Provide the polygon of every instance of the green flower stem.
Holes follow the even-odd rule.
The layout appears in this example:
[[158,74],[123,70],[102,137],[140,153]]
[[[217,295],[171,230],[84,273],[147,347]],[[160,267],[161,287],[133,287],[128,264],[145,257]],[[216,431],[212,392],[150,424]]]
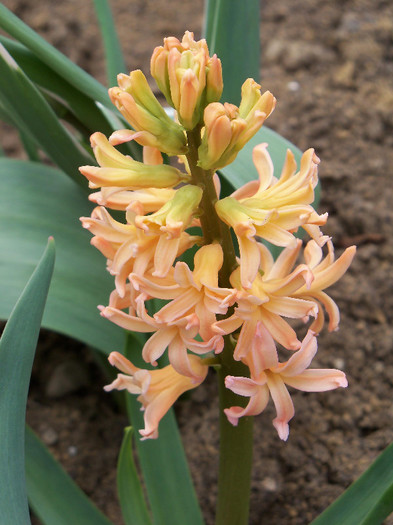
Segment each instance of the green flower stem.
[[192,177],[192,182],[202,188],[203,194],[200,204],[201,213],[200,218],[205,244],[210,244],[214,242],[220,243],[223,249],[224,257],[224,262],[219,277],[221,287],[230,287],[229,277],[232,272],[237,266],[235,253],[232,241],[229,227],[220,220],[215,208],[215,204],[218,200],[213,180],[214,171],[205,171],[197,165],[198,159],[198,148],[201,142],[200,127],[194,128],[194,130],[187,132],[189,150],[187,158]]
[[[253,417],[241,418],[237,427],[230,424],[224,413],[224,409],[233,406],[244,406],[246,399],[233,393],[225,387],[225,379],[226,375],[243,376],[248,376],[248,369],[244,364],[233,359],[234,346],[231,338],[227,335],[223,352],[217,356],[220,366],[218,370],[220,415],[220,452],[216,525],[248,525],[250,484],[252,465],[253,431]],[[187,133],[189,150],[187,158],[192,177],[192,182],[203,189],[203,194],[200,204],[201,213],[200,218],[205,244],[217,242],[222,245],[224,256],[224,263],[219,275],[219,283],[221,287],[230,287],[230,275],[237,265],[235,252],[229,228],[218,216],[215,207],[217,197],[213,181],[213,172],[204,170],[197,165],[198,159],[198,149],[201,139],[199,127]]]
[[216,515],[216,525],[248,525],[250,489],[252,466],[253,436],[253,417],[246,417],[240,418],[237,428],[229,423],[223,409],[232,406],[244,406],[245,399],[235,394],[225,387],[225,379],[226,375],[248,376],[247,367],[242,363],[233,360],[233,343],[227,336],[224,350],[221,355],[221,366],[218,372],[220,408],[220,456],[218,486],[218,499]]

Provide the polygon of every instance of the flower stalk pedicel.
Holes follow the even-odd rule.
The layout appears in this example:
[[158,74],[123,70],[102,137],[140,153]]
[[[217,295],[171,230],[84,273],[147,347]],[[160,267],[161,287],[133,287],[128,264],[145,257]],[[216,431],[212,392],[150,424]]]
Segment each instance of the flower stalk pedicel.
[[[209,364],[218,364],[221,424],[218,524],[246,523],[252,452],[252,417],[263,412],[271,395],[277,414],[273,423],[281,439],[287,440],[294,407],[287,387],[308,391],[324,391],[348,385],[344,373],[337,370],[308,368],[317,350],[317,336],[324,326],[324,308],[329,315],[329,330],[337,329],[339,321],[338,307],[324,290],[337,281],[349,267],[355,253],[355,247],[349,248],[335,261],[332,242],[320,230],[327,220],[327,214],[319,215],[312,206],[319,162],[312,148],[305,152],[298,171],[293,155],[289,150],[280,178],[275,178],[266,143],[254,147],[253,158],[260,180],[247,183],[229,196],[220,196],[219,182],[213,171],[231,163],[241,149],[260,128],[275,106],[275,97],[251,79],[244,81],[240,106],[218,102],[222,91],[221,63],[216,56],[210,57],[205,40],[195,41],[192,33],[186,32],[181,42],[173,37],[165,39],[163,47],[156,48],[151,59],[151,72],[166,99],[176,110],[178,123],[171,121],[157,101],[141,71],[119,76],[119,87],[109,90],[112,100],[134,129],[115,132],[108,140],[100,133],[92,134],[91,142],[99,166],[84,166],[81,171],[97,191],[89,198],[98,204],[91,217],[80,219],[94,236],[92,242],[106,257],[108,269],[115,279],[115,288],[106,307],[100,306],[101,315],[128,330],[151,334],[143,347],[142,358],[155,367],[159,358],[168,350],[169,365],[161,369],[147,370],[137,368],[116,351],[108,360],[122,372],[106,390],[123,389],[138,395],[144,409],[145,429],[140,431],[144,439],[158,437],[159,421],[182,392],[199,386],[206,377]],[[135,140],[144,146],[144,162],[140,163],[120,153],[114,146],[129,140]],[[302,342],[287,319],[301,319],[308,325],[308,333]],[[304,263],[296,263],[303,243],[294,236],[301,227],[311,238],[304,250]],[[180,157],[182,170],[163,163],[161,152]],[[197,248],[192,268],[178,258],[195,244]],[[262,241],[268,241],[284,249],[276,261]],[[153,298],[166,300],[166,304],[153,314],[148,307]],[[107,209],[120,210],[125,213],[125,223],[115,220]],[[237,246],[232,243],[231,229],[237,238]],[[286,358],[279,362],[277,347]],[[322,258],[325,245],[328,253]]]

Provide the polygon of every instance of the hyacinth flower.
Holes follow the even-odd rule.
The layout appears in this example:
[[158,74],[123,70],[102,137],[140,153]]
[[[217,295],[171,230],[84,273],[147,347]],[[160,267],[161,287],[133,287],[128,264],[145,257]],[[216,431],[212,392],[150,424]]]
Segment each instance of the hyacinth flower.
[[141,402],[144,412],[145,428],[139,432],[144,437],[141,439],[158,438],[158,428],[159,422],[168,410],[178,398],[182,394],[188,390],[195,388],[205,379],[209,368],[203,364],[202,360],[195,356],[190,356],[191,365],[195,375],[201,379],[193,380],[176,372],[171,365],[158,370],[152,370],[140,369],[136,367],[127,359],[121,354],[117,352],[112,352],[108,358],[111,365],[116,367],[123,373],[118,375],[116,379],[109,385],[105,387],[106,392],[114,389],[121,390],[127,390],[132,394],[139,394],[138,400]]
[[[81,171],[95,191],[89,198],[100,206],[81,222],[93,235],[92,243],[107,258],[107,269],[114,276],[115,286],[107,305],[99,307],[102,316],[126,330],[147,334],[140,357],[155,368],[151,371],[137,368],[115,351],[109,361],[123,372],[106,390],[118,389],[137,394],[145,412],[144,438],[157,438],[160,420],[181,393],[202,383],[211,364],[217,371],[220,395],[220,427],[222,447],[219,482],[227,487],[224,492],[237,495],[229,505],[233,510],[239,506],[244,493],[235,486],[236,474],[249,479],[251,465],[252,417],[262,413],[271,396],[277,412],[274,424],[282,440],[288,438],[288,423],[295,413],[287,387],[316,392],[347,386],[344,372],[308,368],[317,350],[316,338],[324,324],[324,309],[328,312],[330,330],[337,329],[339,321],[338,307],[324,291],[344,275],[353,258],[356,248],[349,248],[335,261],[332,241],[321,231],[328,214],[319,215],[313,207],[319,160],[312,148],[304,152],[298,169],[292,152],[288,151],[282,172],[276,179],[266,143],[253,149],[253,160],[259,178],[228,194],[221,195],[216,170],[233,162],[241,148],[254,136],[274,109],[276,98],[252,79],[244,81],[239,108],[227,101],[219,102],[222,91],[221,63],[214,54],[211,58],[205,40],[195,41],[192,33],[186,32],[182,40],[170,37],[152,53],[151,73],[167,101],[176,111],[175,121],[170,124],[141,71],[119,76],[119,86],[110,90],[112,100],[134,129],[115,131],[108,139],[100,133],[93,134],[91,141],[98,166],[82,166]],[[144,146],[144,162],[137,162],[121,153],[115,146],[133,139]],[[309,330],[302,341],[290,319],[302,321]],[[163,152],[181,162],[182,170],[163,162]],[[284,249],[275,261],[264,240]],[[294,235],[301,228],[311,239],[303,250],[303,242]],[[123,222],[111,216],[110,208],[124,214]],[[287,361],[280,363],[277,351],[290,353]],[[245,450],[247,454],[232,454],[229,462],[225,451]],[[165,355],[171,364],[161,369],[159,363]],[[219,514],[229,503],[220,501]]]
[[240,417],[259,415],[265,409],[271,394],[278,416],[274,419],[273,424],[282,440],[287,440],[289,433],[288,423],[295,413],[293,403],[286,386],[308,392],[320,392],[348,386],[347,380],[343,372],[333,369],[312,369],[308,368],[317,351],[317,341],[314,333],[310,330],[304,339],[299,350],[284,363],[279,363],[275,344],[269,332],[262,323],[258,322],[257,329],[252,341],[249,354],[244,359],[250,370],[251,378],[227,376],[225,380],[226,387],[241,396],[245,396],[251,399],[245,408],[234,406],[224,411],[231,423],[236,426]]

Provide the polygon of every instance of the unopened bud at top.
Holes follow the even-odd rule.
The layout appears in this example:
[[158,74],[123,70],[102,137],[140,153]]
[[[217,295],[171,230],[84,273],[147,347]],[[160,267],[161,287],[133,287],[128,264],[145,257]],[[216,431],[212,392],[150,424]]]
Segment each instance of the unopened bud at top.
[[221,63],[217,56],[210,57],[208,48],[205,40],[195,41],[193,33],[187,31],[181,42],[174,37],[164,38],[164,46],[157,47],[153,53],[151,61],[151,74],[155,79],[159,88],[165,96],[169,104],[177,110],[179,122],[187,129],[191,130],[202,120],[204,108],[210,103],[220,100],[223,87]]
[[261,127],[266,119],[274,109],[276,101],[275,97],[268,91],[262,94],[259,87],[262,87],[249,77],[242,86],[242,99],[239,107],[228,103],[213,103],[208,105],[204,112],[204,123],[205,127],[201,145],[199,149],[199,165],[204,169],[219,169],[231,163],[236,157],[239,152]]
[[133,134],[128,134],[128,139],[132,138],[142,145],[154,147],[163,152],[174,155],[186,153],[186,140],[184,129],[170,118],[155,97],[143,73],[139,70],[135,70],[128,75],[122,74],[118,74],[118,81],[119,87],[114,87],[109,90],[109,94],[112,101],[137,133]]

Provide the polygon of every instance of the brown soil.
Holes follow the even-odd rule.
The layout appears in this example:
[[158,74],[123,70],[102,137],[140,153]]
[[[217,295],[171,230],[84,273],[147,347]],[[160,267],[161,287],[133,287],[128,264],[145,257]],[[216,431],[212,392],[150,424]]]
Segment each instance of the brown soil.
[[[281,442],[271,424],[273,407],[256,419],[255,452],[250,524],[301,525],[308,523],[342,492],[392,440],[393,403],[393,246],[389,241],[393,234],[392,180],[393,150],[393,5],[387,0],[297,0],[264,0],[262,12],[263,87],[273,92],[278,99],[277,108],[268,125],[303,149],[313,146],[322,160],[320,173],[323,189],[321,209],[330,213],[326,232],[333,236],[338,251],[355,242],[359,247],[357,256],[349,272],[331,292],[343,312],[339,332],[320,335],[317,366],[343,368],[349,377],[349,389],[318,394],[293,393],[296,410],[288,443]],[[33,378],[28,420],[83,489],[116,524],[122,524],[115,493],[115,464],[126,418],[115,411],[110,396],[102,392],[104,380],[87,349],[62,337],[43,333]],[[180,1],[113,0],[112,4],[129,69],[148,69],[150,52],[167,35],[180,36],[188,28],[200,36],[203,8],[202,0]],[[62,2],[7,0],[3,3],[72,59],[101,81],[105,82],[103,54],[90,2],[67,0]],[[207,524],[213,523],[216,488],[217,448],[218,444],[216,388],[213,375],[206,385],[194,392],[191,399],[178,403],[177,410],[185,447]],[[79,391],[58,398],[49,397],[48,383],[62,361],[81,361]],[[11,155],[19,152],[11,136],[5,145]]]

